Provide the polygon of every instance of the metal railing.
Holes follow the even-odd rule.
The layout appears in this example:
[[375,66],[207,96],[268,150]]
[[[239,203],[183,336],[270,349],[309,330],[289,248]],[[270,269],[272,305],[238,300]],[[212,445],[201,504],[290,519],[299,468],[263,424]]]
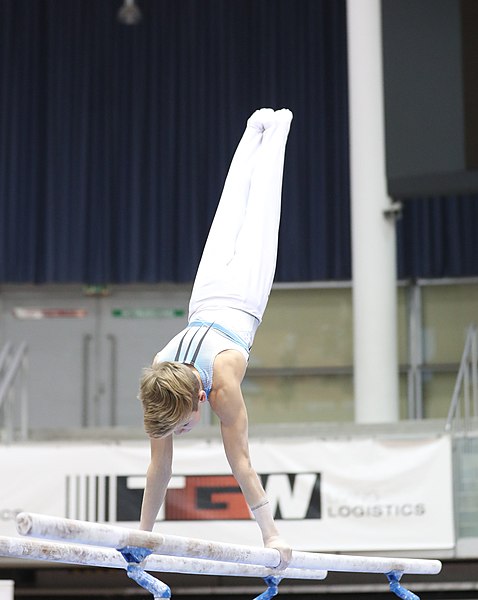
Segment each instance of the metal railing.
[[12,343],[7,341],[0,352],[0,433],[3,433],[3,438],[7,443],[13,441],[17,429],[20,440],[26,440],[28,436],[28,397],[26,375],[28,364],[28,349],[26,343],[22,343],[15,349]]
[[478,328],[473,324],[468,327],[466,337],[465,344],[455,385],[447,418],[445,428],[446,431],[451,431],[453,426],[457,419],[461,418],[464,432],[466,435],[468,433],[472,420],[478,417]]

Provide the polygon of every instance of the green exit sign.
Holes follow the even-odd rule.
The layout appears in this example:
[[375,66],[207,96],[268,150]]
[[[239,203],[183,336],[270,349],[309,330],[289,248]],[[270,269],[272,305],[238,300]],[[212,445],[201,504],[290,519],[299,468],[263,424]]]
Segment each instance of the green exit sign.
[[156,319],[173,318],[184,317],[187,312],[183,309],[175,308],[113,308],[111,312],[112,316],[116,318],[139,319]]

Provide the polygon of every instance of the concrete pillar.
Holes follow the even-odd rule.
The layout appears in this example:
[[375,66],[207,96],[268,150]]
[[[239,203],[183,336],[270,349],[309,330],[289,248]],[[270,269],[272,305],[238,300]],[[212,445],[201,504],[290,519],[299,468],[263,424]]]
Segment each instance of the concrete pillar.
[[351,187],[353,289],[354,341],[354,373],[355,419],[357,423],[392,422],[399,418],[396,299],[396,242],[395,219],[387,214],[392,205],[386,189],[382,57],[380,0],[347,0],[348,41]]

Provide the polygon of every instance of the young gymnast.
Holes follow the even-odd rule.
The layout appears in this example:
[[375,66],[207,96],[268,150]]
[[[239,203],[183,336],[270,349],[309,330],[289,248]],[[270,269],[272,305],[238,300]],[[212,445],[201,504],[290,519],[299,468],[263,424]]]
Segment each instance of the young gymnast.
[[164,499],[171,475],[173,449],[172,434],[188,433],[199,421],[201,405],[207,400],[219,419],[225,452],[232,471],[261,530],[264,546],[279,550],[281,559],[279,567],[284,568],[290,561],[291,549],[279,534],[262,484],[250,461],[247,412],[241,389],[255,333],[262,319],[273,281],[276,263],[285,149],[292,118],[290,110],[259,109],[248,119],[246,129],[234,155],[194,282],[189,308],[188,326],[176,336],[155,356],[152,366],[144,369],[140,384],[140,398],[143,405],[145,430],[150,437],[151,455],[141,513],[141,529],[151,530]]

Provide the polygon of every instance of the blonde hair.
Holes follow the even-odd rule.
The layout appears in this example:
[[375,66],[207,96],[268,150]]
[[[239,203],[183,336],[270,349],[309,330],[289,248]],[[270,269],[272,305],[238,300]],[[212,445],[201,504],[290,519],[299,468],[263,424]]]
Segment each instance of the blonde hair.
[[201,387],[198,379],[188,365],[182,363],[172,362],[162,362],[143,369],[142,376],[140,380],[140,389],[139,398],[142,402],[144,415],[144,427],[147,434],[151,437],[156,437],[160,438],[172,433],[176,426],[198,408],[198,400]]

